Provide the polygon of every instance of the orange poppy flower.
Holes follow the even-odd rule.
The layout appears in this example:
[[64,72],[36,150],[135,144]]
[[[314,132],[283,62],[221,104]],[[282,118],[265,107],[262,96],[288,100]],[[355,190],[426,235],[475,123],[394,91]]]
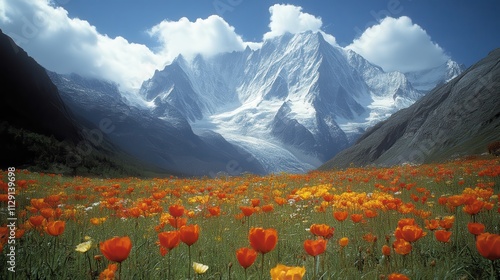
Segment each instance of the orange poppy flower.
[[446,205],[447,201],[447,197],[443,196],[441,197],[439,197],[438,200],[438,204],[442,205]]
[[44,202],[45,202],[52,206],[52,207],[56,207],[60,204],[61,196],[59,195],[50,195],[44,198]]
[[99,274],[99,279],[106,280],[114,280],[115,278],[115,274],[118,268],[116,264],[109,264],[108,267]]
[[403,219],[400,219],[398,222],[398,227],[401,228],[402,228],[407,225],[415,225],[415,222],[413,218],[407,218]]
[[159,241],[161,246],[169,250],[171,250],[179,245],[180,241],[180,232],[178,231],[169,231],[167,232],[162,232],[158,234]]
[[383,245],[382,248],[382,254],[386,256],[390,256],[391,254],[391,248],[387,245]]
[[103,254],[108,260],[120,263],[128,258],[130,252],[132,247],[131,239],[127,236],[123,237],[114,237],[105,241],[100,243],[100,250]]
[[65,222],[63,221],[52,221],[47,224],[46,229],[45,229],[47,233],[53,236],[58,236],[62,234],[64,232],[65,228]]
[[326,251],[327,240],[323,239],[311,240],[307,239],[309,240],[305,240],[304,244],[304,248],[306,252],[310,255],[314,257],[323,253]]
[[261,211],[268,213],[273,211],[274,210],[274,206],[271,204],[266,204],[268,205],[263,205],[261,209],[263,210]]
[[342,248],[348,245],[349,241],[350,240],[346,237],[344,237],[338,240],[340,241],[338,242],[339,244]]
[[377,216],[379,214],[376,211],[372,210],[366,210],[365,209],[364,214],[367,218],[373,218]]
[[324,201],[329,202],[333,201],[334,197],[334,195],[330,194],[326,193],[328,194],[325,194],[322,196],[324,200]]
[[310,232],[314,235],[316,236],[320,236],[326,239],[328,239],[332,237],[334,232],[334,228],[329,226],[325,224],[312,224],[310,228]]
[[368,234],[364,234],[362,238],[366,241],[371,243],[376,242],[378,238],[377,237],[377,236],[371,233],[366,233]]
[[208,210],[211,216],[219,216],[221,212],[221,210],[219,206],[212,206],[214,207],[209,207]]
[[441,242],[445,243],[449,242],[452,232],[451,231],[441,230],[436,230],[434,233],[437,240]]
[[260,253],[265,254],[273,250],[276,245],[278,240],[277,231],[272,228],[266,229],[258,227],[259,228],[254,228],[250,229],[249,236],[249,241],[252,248],[256,251]]
[[152,197],[156,200],[160,200],[164,198],[167,194],[165,191],[159,191],[161,192],[156,192],[152,193]]
[[137,207],[134,207],[129,209],[128,208],[127,213],[132,217],[138,218],[142,214],[142,210],[141,209]]
[[39,215],[37,216],[33,216],[29,218],[29,221],[32,226],[37,227],[41,226],[42,224],[45,220],[45,218],[43,216]]
[[185,210],[183,206],[175,204],[176,205],[173,205],[169,206],[169,211],[170,215],[177,218],[183,216]]
[[395,252],[400,255],[406,255],[410,253],[412,249],[412,244],[407,241],[403,239],[399,239],[395,241],[392,246],[393,246]]
[[472,203],[468,204],[463,207],[463,211],[470,215],[475,215],[479,213],[482,209],[485,203],[482,201],[478,200],[474,200]]
[[46,219],[49,220],[47,219],[51,218],[55,216],[55,210],[51,208],[43,208],[39,210],[41,215]]
[[253,207],[249,206],[241,206],[239,207],[244,215],[245,216],[247,217],[252,215],[255,211],[255,209]]
[[500,259],[500,235],[496,234],[487,233],[483,233],[479,235],[478,234],[476,241],[476,247],[478,251],[483,257],[488,259],[492,261],[499,259]]
[[337,211],[333,213],[334,218],[338,221],[341,222],[345,220],[348,216],[348,212],[346,211]]
[[397,273],[390,273],[392,274],[388,275],[387,279],[390,280],[410,280],[410,278],[403,274]]
[[351,216],[351,220],[355,223],[359,223],[363,218],[363,215],[361,214],[352,214]]
[[256,207],[260,205],[260,199],[256,198],[252,199],[251,200],[252,207]]
[[90,218],[90,223],[94,225],[99,225],[106,221],[107,218],[105,217],[101,218],[97,218],[93,217],[95,218]]
[[251,248],[244,247],[239,249],[236,252],[236,256],[239,263],[244,269],[246,269],[252,265],[255,261],[257,256],[257,252]]
[[183,218],[177,217],[179,218],[169,217],[168,220],[170,225],[175,228],[179,228],[187,224],[187,218]]
[[405,240],[409,242],[415,242],[427,234],[418,226],[414,225],[405,225],[401,230],[401,237]]
[[474,223],[470,222],[472,223],[468,223],[467,228],[468,226],[468,230],[471,234],[478,235],[484,232],[485,228],[485,225],[481,223]]
[[43,201],[45,200],[42,198],[38,199],[34,198],[30,200],[30,202],[31,206],[37,209],[48,208],[52,207],[47,203]]
[[197,241],[199,237],[199,227],[196,223],[196,225],[185,225],[180,228],[180,238],[182,242],[189,246],[190,246],[197,242]]
[[439,220],[436,219],[428,220],[426,218],[425,223],[425,228],[432,231],[437,229],[439,226]]
[[447,230],[453,227],[454,221],[455,221],[455,217],[453,216],[447,216],[443,218],[442,218],[439,223],[442,228]]

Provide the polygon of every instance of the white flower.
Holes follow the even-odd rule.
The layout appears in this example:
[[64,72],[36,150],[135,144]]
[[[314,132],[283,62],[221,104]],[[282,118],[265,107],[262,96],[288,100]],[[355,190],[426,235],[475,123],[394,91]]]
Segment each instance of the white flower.
[[85,242],[84,242],[77,245],[75,249],[77,251],[83,253],[87,252],[92,246],[92,240],[90,240]]
[[209,266],[199,263],[195,262],[193,262],[193,263],[193,267],[194,271],[198,274],[202,274],[206,272],[208,270]]

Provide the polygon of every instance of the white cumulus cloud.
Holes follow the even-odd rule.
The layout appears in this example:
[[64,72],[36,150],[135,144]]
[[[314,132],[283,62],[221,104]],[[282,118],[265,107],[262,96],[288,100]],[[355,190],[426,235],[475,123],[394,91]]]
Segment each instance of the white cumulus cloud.
[[418,25],[413,23],[409,17],[403,16],[399,18],[386,17],[378,24],[368,28],[364,32],[361,36],[353,41],[353,43],[346,47],[356,52],[372,63],[380,66],[386,71],[395,71],[406,72],[424,70],[440,65],[447,61],[450,58],[445,54],[443,49],[437,44],[433,42],[427,32]]
[[188,58],[198,54],[209,56],[224,52],[243,50],[247,46],[253,49],[259,48],[261,43],[245,42],[225,20],[216,15],[203,19],[198,19],[191,23],[186,17],[174,22],[165,20],[147,30],[150,35],[158,40],[160,46],[153,51],[148,46],[131,42],[120,36],[113,38],[98,32],[95,26],[84,20],[69,17],[67,12],[64,8],[54,6],[52,0],[0,0],[0,26],[5,33],[13,38],[15,42],[23,48],[43,66],[49,70],[62,74],[71,73],[108,80],[118,83],[122,89],[132,91],[139,88],[143,81],[151,77],[156,69],[161,69],[180,54]]
[[224,19],[216,15],[212,15],[205,19],[198,19],[193,22],[184,17],[177,21],[171,21],[165,20],[154,26],[149,31],[150,35],[157,38],[161,45],[160,54],[169,61],[181,54],[189,59],[197,54],[201,54],[205,56],[210,56],[224,52],[239,51],[243,50],[248,44],[235,32],[234,27],[230,26]]
[[336,44],[334,36],[325,33],[321,31],[322,23],[321,18],[307,13],[302,12],[302,7],[288,4],[275,4],[269,8],[270,15],[270,23],[269,25],[270,31],[263,35],[264,40],[280,36],[288,32],[294,34],[300,33],[306,31],[321,32],[325,40],[334,45]]
[[81,75],[113,81],[119,84],[122,89],[130,89],[139,87],[143,80],[152,75],[159,64],[157,55],[144,45],[131,43],[122,37],[111,38],[98,32],[95,27],[91,25],[86,21],[75,18],[69,18],[66,10],[60,7],[56,7],[48,0],[0,0],[0,7],[7,7],[0,16],[0,21],[3,32],[12,37],[16,43],[24,49],[42,65],[49,70],[59,73],[77,73]]

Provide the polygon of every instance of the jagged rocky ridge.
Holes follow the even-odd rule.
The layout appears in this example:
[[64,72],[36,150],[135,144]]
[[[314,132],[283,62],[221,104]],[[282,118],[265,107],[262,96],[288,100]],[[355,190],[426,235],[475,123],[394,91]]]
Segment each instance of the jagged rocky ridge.
[[218,133],[228,141],[253,155],[263,166],[266,172],[303,172],[317,167],[354,142],[367,128],[386,118],[398,110],[408,106],[423,96],[431,85],[444,83],[461,71],[461,67],[451,60],[439,67],[418,73],[385,72],[379,67],[370,63],[355,52],[327,43],[320,33],[306,32],[298,34],[288,34],[265,41],[261,49],[227,53],[208,58],[198,56],[189,61],[181,56],[142,84],[140,95],[154,104],[153,115],[168,121],[169,117],[164,114],[172,108],[188,121],[195,133],[200,134],[209,131]]
[[382,165],[392,165],[406,163],[418,164],[427,162],[443,160],[455,157],[486,152],[486,146],[490,143],[500,139],[500,49],[496,49],[483,59],[449,82],[436,88],[408,108],[398,111],[385,121],[381,122],[362,135],[356,144],[338,154],[332,159],[323,165],[320,169],[343,168],[353,165],[360,166],[371,164]]

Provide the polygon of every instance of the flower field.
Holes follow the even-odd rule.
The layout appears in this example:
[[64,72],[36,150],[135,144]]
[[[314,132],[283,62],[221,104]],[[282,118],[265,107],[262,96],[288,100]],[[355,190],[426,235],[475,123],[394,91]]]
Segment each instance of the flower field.
[[[2,273],[0,279],[408,279],[499,279],[500,270],[500,160],[492,158],[471,158],[441,164],[407,165],[389,168],[360,168],[303,174],[275,174],[262,177],[251,175],[232,177],[186,179],[182,178],[145,179],[133,178],[109,179],[76,177],[34,173],[22,170],[0,172],[0,196],[2,223],[0,229]],[[14,211],[16,228],[9,227],[9,211]],[[12,260],[12,251],[14,256],[15,272],[8,270],[6,264]],[[9,187],[15,187],[15,194],[9,197]],[[13,199],[16,207],[7,207]]]

